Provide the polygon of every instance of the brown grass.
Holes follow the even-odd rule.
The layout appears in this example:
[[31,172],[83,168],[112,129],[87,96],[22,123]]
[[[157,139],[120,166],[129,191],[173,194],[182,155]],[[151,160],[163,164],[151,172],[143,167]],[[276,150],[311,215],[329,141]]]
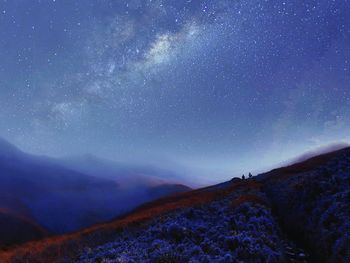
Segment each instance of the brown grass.
[[261,185],[254,180],[246,180],[232,183],[222,188],[209,187],[184,193],[177,194],[148,203],[138,208],[132,212],[111,222],[97,225],[75,233],[48,238],[38,241],[33,241],[6,251],[0,252],[0,263],[15,262],[61,262],[64,256],[68,259],[74,259],[84,248],[97,246],[113,240],[118,233],[126,227],[142,227],[151,219],[181,208],[192,207],[207,203],[216,199],[222,198],[228,194],[241,188],[258,189]]
[[[157,217],[178,209],[196,206],[221,198],[234,191],[243,191],[242,195],[238,198],[232,201],[232,206],[235,207],[246,202],[251,202],[266,206],[265,200],[257,195],[251,193],[252,190],[259,190],[262,186],[262,184],[253,179],[232,182],[225,187],[209,187],[184,193],[173,195],[169,197],[160,199],[142,206],[130,213],[111,222],[97,225],[75,233],[45,239],[38,241],[33,241],[9,250],[0,252],[0,263],[17,262],[62,262],[63,256],[67,259],[74,259],[80,251],[86,247],[95,247],[106,242],[113,240],[116,235],[126,227],[141,227],[153,218]],[[308,171],[324,164],[333,157],[346,151],[350,151],[350,147],[336,152],[321,155],[300,163],[277,169],[265,174],[264,184],[268,184]]]

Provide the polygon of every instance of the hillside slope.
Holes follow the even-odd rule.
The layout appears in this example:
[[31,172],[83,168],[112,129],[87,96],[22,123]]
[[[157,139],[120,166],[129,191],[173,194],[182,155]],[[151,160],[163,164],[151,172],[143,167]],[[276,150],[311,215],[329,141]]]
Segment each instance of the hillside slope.
[[[332,153],[319,156],[311,159],[307,162],[283,169],[273,171],[272,173],[266,175],[264,182],[264,191],[272,202],[280,219],[283,228],[287,234],[312,253],[313,257],[316,262],[350,262],[350,149],[348,148]],[[316,167],[315,164],[321,164]]]
[[343,263],[350,262],[350,240],[349,236],[350,208],[349,190],[350,186],[350,148],[312,158],[304,162],[275,170],[248,180],[233,179],[229,182],[157,200],[142,206],[125,216],[105,224],[98,225],[76,233],[29,243],[18,248],[0,253],[1,262],[174,262],[326,262]]
[[0,238],[1,236],[0,243],[0,247],[7,247],[13,244],[18,244],[33,240],[39,239],[48,236],[48,232],[40,226],[35,223],[32,219],[23,217],[23,216],[15,214],[5,209],[0,209],[0,227]]
[[146,184],[146,177],[142,184],[121,185],[115,180],[86,174],[68,168],[51,158],[27,154],[21,151],[14,146],[0,138],[0,244],[0,248],[17,245],[26,241],[38,239],[48,235],[59,234],[75,231],[102,222],[112,219],[119,215],[130,211],[141,204],[172,193],[191,190],[186,186],[164,182],[156,184],[150,179]]

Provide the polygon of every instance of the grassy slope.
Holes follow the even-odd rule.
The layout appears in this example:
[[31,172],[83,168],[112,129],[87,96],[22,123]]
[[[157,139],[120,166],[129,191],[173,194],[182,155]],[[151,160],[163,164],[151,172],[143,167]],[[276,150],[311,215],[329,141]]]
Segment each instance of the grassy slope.
[[[147,223],[148,220],[172,211],[183,208],[196,206],[225,196],[239,188],[248,186],[246,182],[238,181],[238,182],[215,186],[174,195],[151,202],[142,206],[130,213],[111,222],[94,226],[78,232],[66,235],[49,238],[38,241],[34,241],[7,251],[0,252],[0,256],[1,262],[16,262],[16,258],[21,258],[34,259],[39,262],[45,262],[62,259],[62,255],[68,258],[73,258],[85,247],[93,247],[112,240],[115,235],[125,227],[141,226]],[[249,181],[249,188],[259,187],[259,184],[253,181]]]
[[327,262],[346,263],[350,262],[350,148],[346,148],[341,150],[313,158],[305,162],[281,169],[278,169],[264,175],[264,191],[274,205],[275,211],[280,220],[280,224],[285,232],[293,239],[310,252],[315,262]]
[[[321,155],[310,159],[301,163],[273,170],[270,172],[259,176],[258,180],[247,180],[243,181],[237,180],[230,182],[185,193],[177,194],[151,202],[142,206],[130,213],[111,222],[94,226],[72,234],[54,237],[38,241],[30,242],[22,246],[6,251],[0,252],[0,256],[1,262],[19,262],[16,258],[31,260],[35,259],[35,262],[50,262],[55,260],[59,262],[62,258],[69,259],[75,258],[84,247],[94,247],[112,240],[119,231],[126,227],[141,227],[146,224],[148,220],[158,216],[160,217],[166,213],[183,208],[196,206],[226,196],[239,188],[260,188],[263,183],[268,183],[271,181],[278,181],[286,179],[296,174],[311,170],[322,165],[335,156],[349,150],[349,148],[335,152]],[[233,201],[235,205],[248,201],[259,202],[262,200],[255,200],[255,196],[245,196]]]
[[28,242],[26,241],[40,239],[49,235],[47,231],[40,226],[36,224],[33,220],[27,217],[13,213],[9,210],[2,208],[0,210],[0,225],[7,226],[0,229],[0,234],[1,238],[0,243],[0,247],[9,247],[14,244]]

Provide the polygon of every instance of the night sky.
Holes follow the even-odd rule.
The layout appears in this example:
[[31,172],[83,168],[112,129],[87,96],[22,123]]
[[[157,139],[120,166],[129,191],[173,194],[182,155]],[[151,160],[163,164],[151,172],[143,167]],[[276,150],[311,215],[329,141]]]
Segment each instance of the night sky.
[[30,153],[57,157],[91,153],[100,157],[114,160],[184,168],[190,176],[202,176],[202,180],[219,180],[246,172],[266,169],[306,151],[331,143],[350,142],[350,3],[346,0],[293,1],[177,0],[98,0],[0,0],[0,136]]

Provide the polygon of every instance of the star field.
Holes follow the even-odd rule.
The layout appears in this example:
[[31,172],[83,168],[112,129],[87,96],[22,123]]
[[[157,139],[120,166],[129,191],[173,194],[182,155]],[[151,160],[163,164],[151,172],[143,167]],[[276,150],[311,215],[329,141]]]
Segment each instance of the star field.
[[77,155],[89,152],[108,159],[182,167],[192,174],[208,180],[220,180],[237,173],[268,168],[300,153],[329,143],[349,142],[350,110],[350,6],[347,0],[292,1],[172,0],[91,1],[45,0],[30,1],[0,1],[0,135],[28,152],[53,156]]

